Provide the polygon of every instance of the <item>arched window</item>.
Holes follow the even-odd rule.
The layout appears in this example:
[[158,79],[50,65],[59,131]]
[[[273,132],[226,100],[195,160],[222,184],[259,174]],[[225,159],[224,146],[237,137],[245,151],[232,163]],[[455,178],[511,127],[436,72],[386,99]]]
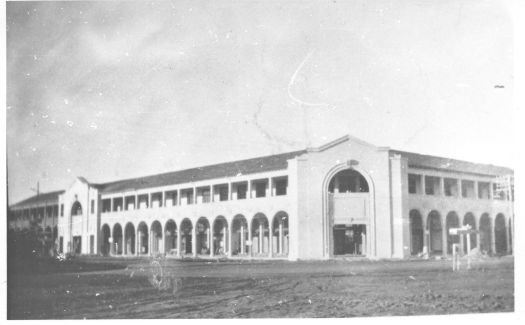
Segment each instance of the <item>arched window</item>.
[[77,201],[73,204],[71,211],[71,215],[74,216],[82,215],[82,208],[81,204]]

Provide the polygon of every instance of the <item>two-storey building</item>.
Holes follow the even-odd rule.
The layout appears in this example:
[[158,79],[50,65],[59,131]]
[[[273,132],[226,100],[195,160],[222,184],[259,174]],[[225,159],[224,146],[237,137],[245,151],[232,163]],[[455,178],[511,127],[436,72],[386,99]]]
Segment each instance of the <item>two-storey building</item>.
[[280,154],[189,169],[156,175],[99,184],[91,183],[79,176],[67,190],[56,194],[59,208],[57,245],[60,251],[84,254],[135,256],[162,254],[177,257],[275,258],[290,259],[326,259],[342,256],[363,256],[371,258],[406,258],[424,253],[444,255],[449,254],[453,243],[460,240],[449,233],[449,229],[468,224],[480,232],[471,237],[471,245],[487,252],[501,254],[511,253],[513,233],[512,180],[513,171],[508,168],[411,153],[375,146],[350,136],[346,136],[319,147]]

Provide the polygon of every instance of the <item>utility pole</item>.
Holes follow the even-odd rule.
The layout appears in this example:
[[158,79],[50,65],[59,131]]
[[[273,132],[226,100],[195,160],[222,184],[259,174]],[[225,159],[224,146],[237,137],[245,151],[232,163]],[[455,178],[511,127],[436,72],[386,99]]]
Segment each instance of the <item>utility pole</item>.
[[37,196],[38,199],[39,193],[39,181],[37,181],[37,185],[36,189],[32,188],[31,189],[31,190],[36,192]]

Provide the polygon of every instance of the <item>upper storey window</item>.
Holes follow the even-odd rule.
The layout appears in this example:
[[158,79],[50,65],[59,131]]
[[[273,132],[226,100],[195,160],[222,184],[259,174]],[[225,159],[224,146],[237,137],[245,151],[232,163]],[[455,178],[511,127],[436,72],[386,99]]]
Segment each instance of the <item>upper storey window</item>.
[[440,193],[440,180],[442,180],[438,177],[430,176],[425,176],[425,194],[430,195],[439,195]]
[[475,190],[474,181],[464,180],[463,179],[461,184],[462,190],[462,197],[465,198],[475,198]]
[[412,174],[408,174],[408,189],[410,194],[420,194],[422,193],[421,186],[421,175]]
[[71,215],[74,216],[82,215],[82,208],[81,204],[77,201],[73,204],[71,211]]
[[365,178],[358,172],[352,169],[346,169],[337,173],[331,180],[329,184],[329,189],[328,189],[330,193],[369,193],[369,187],[367,182]]
[[458,180],[453,178],[445,178],[444,180],[444,184],[445,196],[449,196],[456,197],[458,196]]
[[283,178],[285,179],[276,179],[275,182],[275,195],[278,196],[286,195],[287,193],[288,182],[287,178]]
[[102,202],[102,211],[103,213],[112,211],[111,210],[111,199],[103,199]]

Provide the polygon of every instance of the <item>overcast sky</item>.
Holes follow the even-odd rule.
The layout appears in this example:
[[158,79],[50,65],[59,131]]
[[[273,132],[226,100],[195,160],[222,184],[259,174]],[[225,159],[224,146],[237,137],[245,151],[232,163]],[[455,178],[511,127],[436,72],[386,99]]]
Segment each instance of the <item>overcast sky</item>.
[[41,191],[64,189],[73,182],[75,176],[83,176],[92,182],[103,182],[317,146],[347,133],[380,146],[512,167],[512,25],[506,7],[495,1],[455,1],[326,1],[194,2],[42,2],[7,2],[7,139],[9,204],[34,194],[30,190],[39,180]]

